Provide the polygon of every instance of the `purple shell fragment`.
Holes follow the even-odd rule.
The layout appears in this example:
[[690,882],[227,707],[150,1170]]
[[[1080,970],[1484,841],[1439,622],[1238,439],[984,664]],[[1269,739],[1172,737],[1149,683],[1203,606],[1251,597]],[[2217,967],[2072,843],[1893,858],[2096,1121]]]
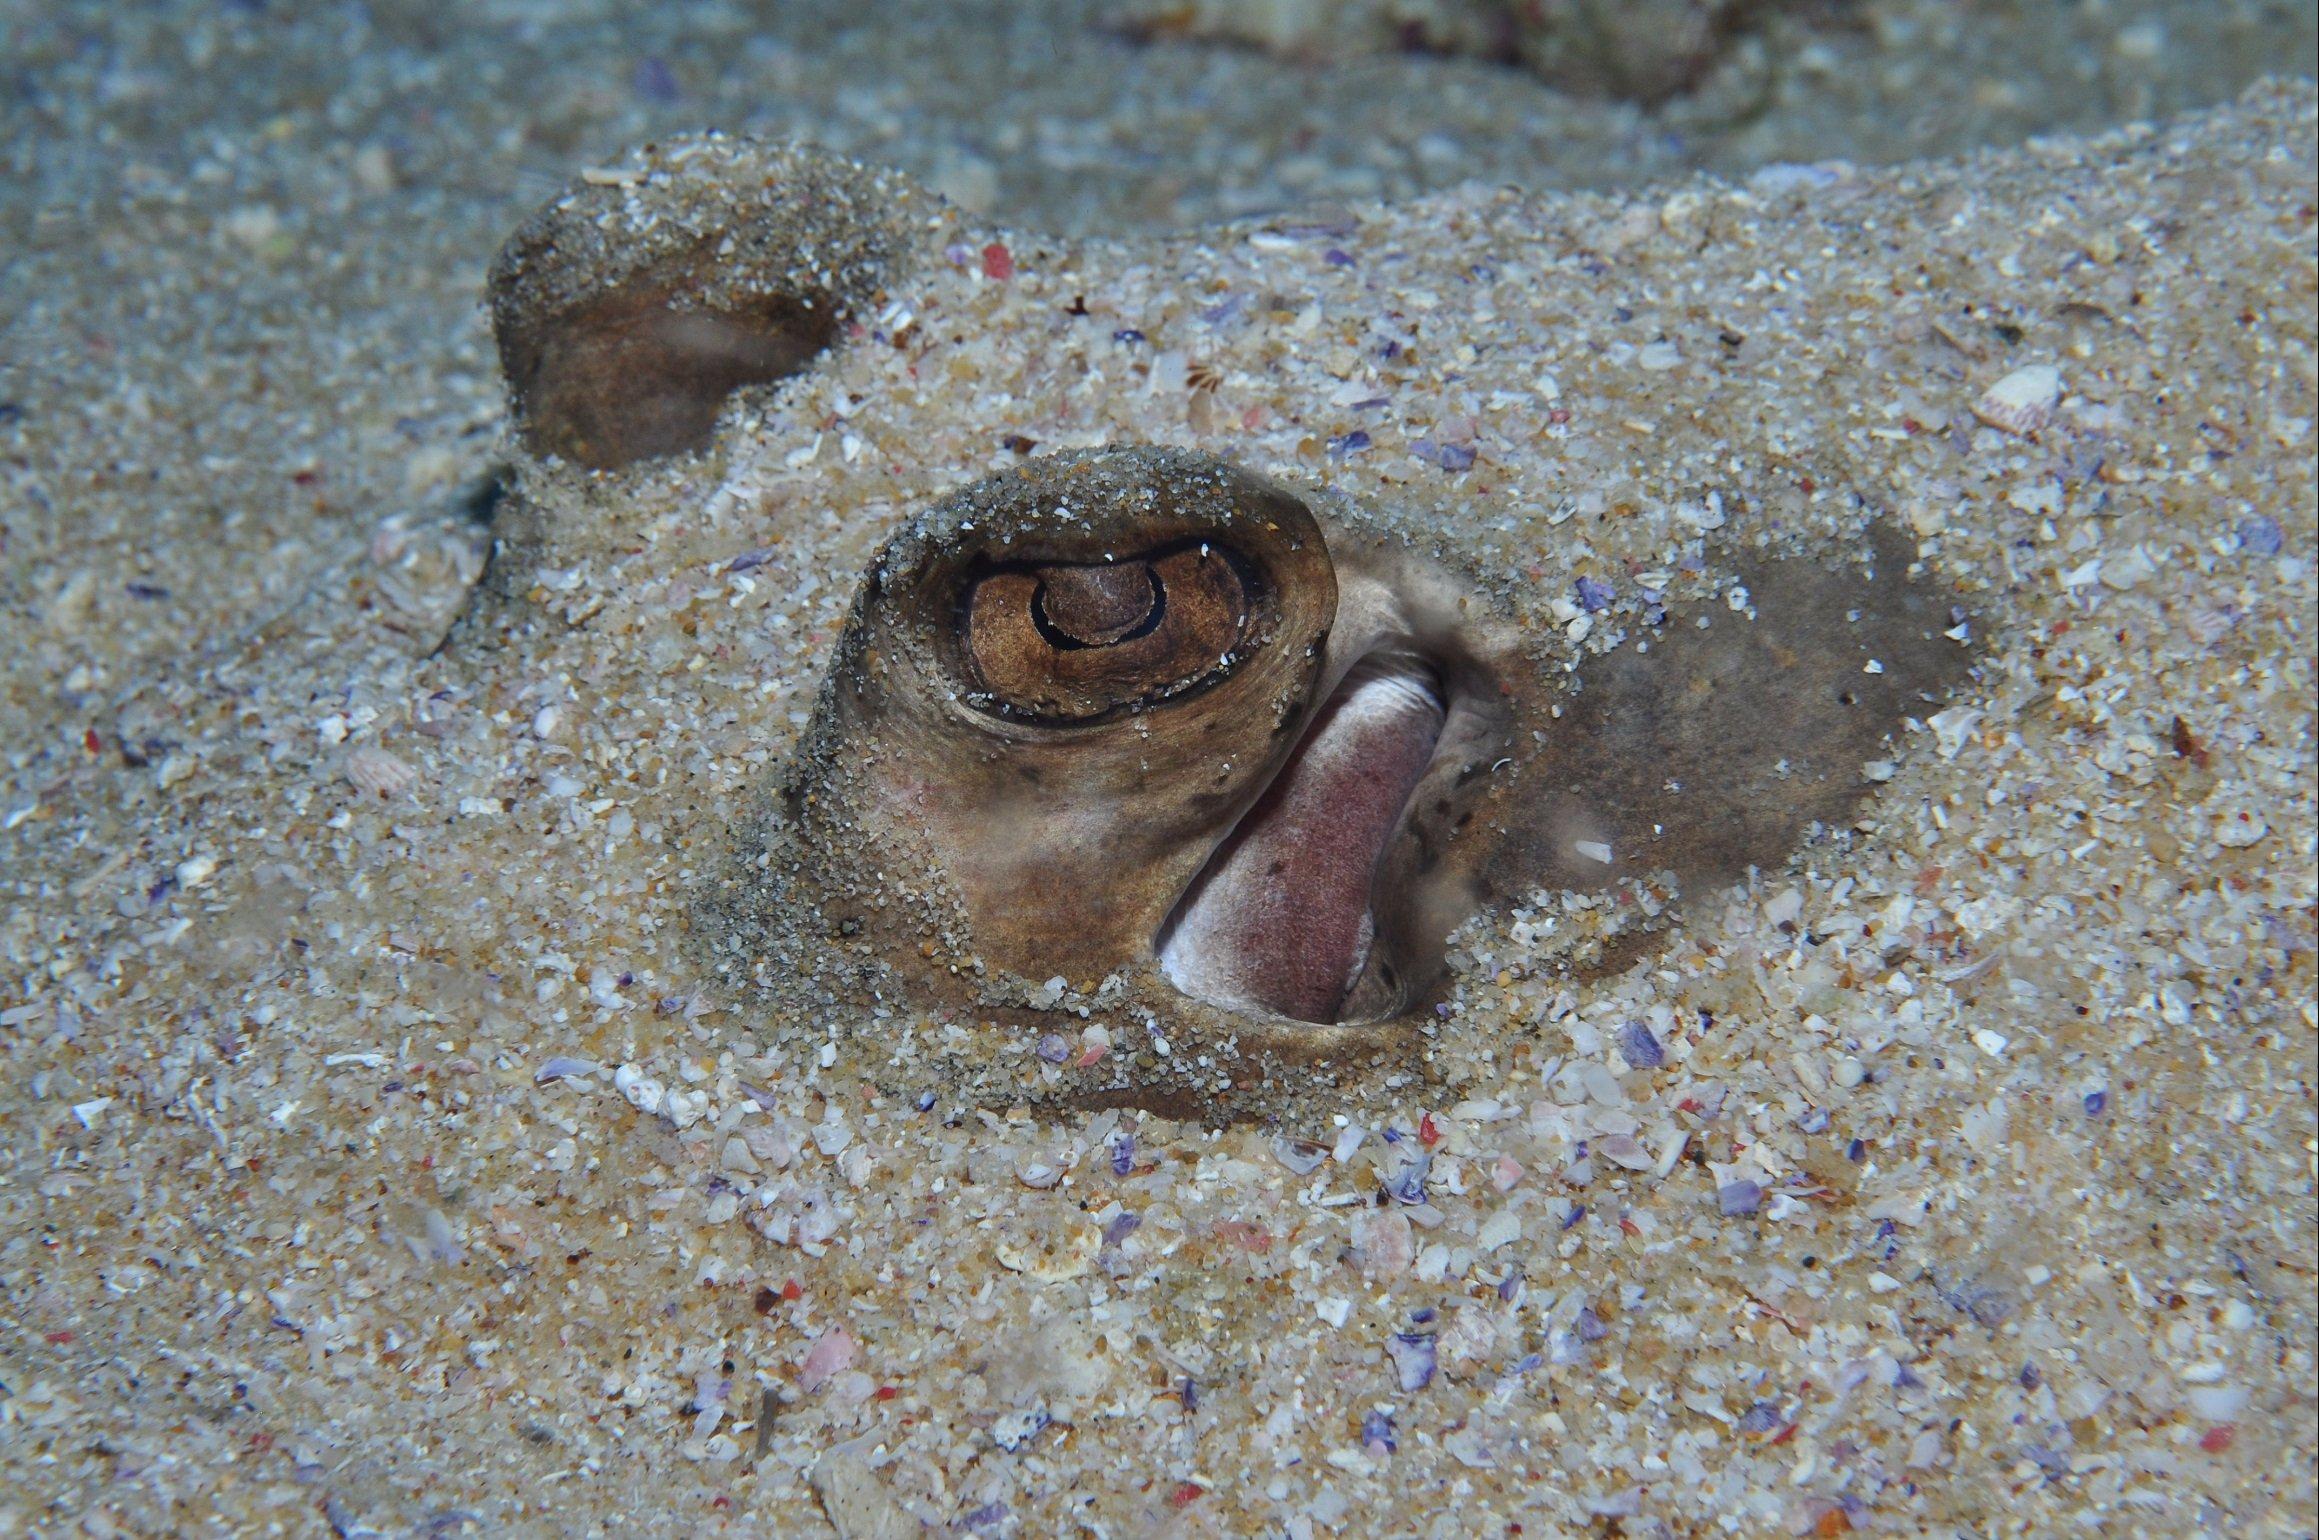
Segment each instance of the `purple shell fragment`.
[[1631,1067],[1637,1069],[1655,1069],[1664,1066],[1665,1056],[1663,1047],[1647,1025],[1639,1021],[1628,1021],[1618,1029],[1616,1041],[1619,1052]]
[[1611,584],[1589,577],[1579,577],[1574,584],[1577,600],[1582,609],[1590,613],[1598,612],[1606,608],[1613,602],[1614,590]]
[[1782,1416],[1779,1407],[1771,1401],[1757,1401],[1751,1405],[1738,1421],[1737,1426],[1740,1432],[1759,1435],[1776,1431],[1782,1424]]
[[1440,443],[1428,438],[1421,438],[1410,445],[1411,454],[1446,471],[1454,473],[1469,469],[1475,461],[1475,452],[1470,445]]
[[1035,1047],[1036,1056],[1049,1064],[1060,1064],[1070,1057],[1071,1045],[1061,1034],[1048,1033],[1041,1036]]
[[2255,516],[2241,522],[2237,530],[2237,537],[2240,548],[2260,557],[2271,558],[2280,554],[2284,544],[2282,527],[2269,516]]
[[1373,1456],[1396,1452],[1398,1448],[1393,1418],[1388,1412],[1372,1409],[1364,1417],[1361,1433],[1362,1447]]
[[1437,1355],[1434,1336],[1430,1334],[1396,1333],[1388,1340],[1387,1351],[1396,1367],[1400,1388],[1407,1393],[1422,1389],[1430,1383],[1436,1373]]
[[1430,1155],[1418,1154],[1387,1176],[1386,1189],[1401,1203],[1411,1205],[1423,1204],[1426,1200],[1426,1184],[1430,1172],[1431,1160]]
[[1725,1217],[1741,1217],[1758,1213],[1764,1193],[1759,1183],[1743,1178],[1725,1184],[1719,1188],[1717,1196],[1720,1212]]

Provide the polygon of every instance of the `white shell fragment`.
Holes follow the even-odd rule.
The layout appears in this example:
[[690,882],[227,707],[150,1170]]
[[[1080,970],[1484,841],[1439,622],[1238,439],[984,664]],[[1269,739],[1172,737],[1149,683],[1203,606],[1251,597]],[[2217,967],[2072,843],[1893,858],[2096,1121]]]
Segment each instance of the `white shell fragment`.
[[2049,424],[2062,394],[2062,378],[2056,366],[2039,364],[2019,368],[1990,386],[1975,402],[1972,409],[1975,416],[1988,425],[2017,436],[2028,437]]
[[1006,1413],[997,1418],[991,1427],[991,1437],[998,1447],[1011,1453],[1020,1449],[1051,1423],[1051,1415],[1042,1407]]
[[921,1526],[876,1473],[866,1449],[873,1441],[864,1437],[826,1451],[813,1466],[808,1477],[833,1527],[848,1540],[894,1540],[919,1533]]
[[1273,1153],[1280,1163],[1297,1176],[1308,1176],[1330,1158],[1330,1147],[1313,1141],[1285,1136],[1273,1140]]
[[1000,1236],[992,1248],[996,1260],[1007,1269],[1046,1283],[1064,1282],[1084,1275],[1094,1263],[1104,1243],[1101,1230],[1075,1213],[1067,1218],[1055,1218]]
[[416,769],[392,753],[374,745],[362,745],[350,751],[346,757],[343,769],[346,778],[362,796],[390,800],[408,792],[421,777]]
[[2262,818],[2249,811],[2240,809],[2226,812],[2216,821],[2215,838],[2217,844],[2230,849],[2243,849],[2251,847],[2263,840],[2271,831]]
[[1985,714],[1979,710],[1965,707],[1954,707],[1927,718],[1927,724],[1935,733],[1939,752],[1944,760],[1954,760],[1966,745],[1974,728]]
[[2155,574],[2158,569],[2143,545],[2137,543],[2129,547],[2121,554],[2107,561],[2100,569],[2099,578],[2104,585],[2114,590],[2123,591],[2134,588]]
[[637,1109],[649,1115],[661,1112],[667,1096],[666,1087],[632,1063],[619,1066],[614,1075],[614,1088]]

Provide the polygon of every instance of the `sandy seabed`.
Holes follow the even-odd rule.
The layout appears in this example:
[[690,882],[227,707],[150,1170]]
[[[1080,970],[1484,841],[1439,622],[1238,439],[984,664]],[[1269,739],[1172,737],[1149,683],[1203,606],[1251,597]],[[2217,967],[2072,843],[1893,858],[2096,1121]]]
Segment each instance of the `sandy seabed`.
[[[2303,83],[2163,122],[1878,170],[1823,156],[1623,191],[1517,191],[1442,175],[1271,189],[1327,209],[1170,235],[1058,196],[1044,237],[960,206],[934,212],[865,328],[802,378],[737,399],[703,453],[591,478],[511,446],[476,295],[488,254],[525,209],[586,165],[650,205],[616,148],[679,109],[623,58],[605,106],[554,69],[534,81],[580,127],[532,136],[477,58],[579,56],[515,7],[501,55],[285,22],[281,58],[366,60],[307,93],[240,19],[27,30],[38,140],[15,137],[6,374],[0,1064],[0,1531],[13,1533],[1668,1534],[2308,1534],[2314,1524],[2314,807],[2315,100]],[[1574,980],[1560,964],[1602,900],[1541,890],[1461,931],[1425,1078],[1235,1127],[1031,1110],[1047,1066],[1023,1054],[1020,1099],[946,1097],[945,1023],[895,1007],[767,1014],[688,941],[698,893],[801,730],[857,576],[898,520],[1023,452],[1124,442],[1185,443],[1436,531],[1444,550],[1542,613],[1542,646],[1575,670],[1642,632],[1653,604],[1740,616],[1719,549],[1833,547],[1882,522],[1968,613],[1975,677],[1896,738],[1856,819],[1732,888],[1672,895],[1666,942],[1626,970]],[[950,139],[903,123],[888,159],[1006,208]],[[482,507],[503,480],[534,536],[485,575]],[[1240,211],[1142,185],[1156,224]],[[180,78],[252,70],[189,104]]]

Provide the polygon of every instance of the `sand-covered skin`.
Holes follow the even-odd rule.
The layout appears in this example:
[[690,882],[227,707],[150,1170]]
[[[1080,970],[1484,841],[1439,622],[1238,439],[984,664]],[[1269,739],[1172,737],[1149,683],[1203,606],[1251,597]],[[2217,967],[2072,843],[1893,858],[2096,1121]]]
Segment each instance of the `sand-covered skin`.
[[[707,453],[600,482],[541,467],[520,492],[551,518],[534,567],[437,651],[441,594],[464,586],[462,512],[368,544],[273,626],[42,723],[13,753],[5,797],[8,1167],[0,1194],[6,1520],[20,1531],[733,1532],[1239,1533],[1738,1532],[2301,1533],[2312,1521],[2314,100],[2296,87],[2173,126],[1912,170],[1704,182],[1613,197],[1465,191],[1360,211],[1350,225],[1066,245],[947,221],[898,291],[916,338],[859,337],[788,388],[743,402]],[[856,574],[903,513],[1016,457],[1022,443],[1183,442],[1416,519],[1569,611],[1559,643],[1574,662],[1641,623],[1651,573],[1678,599],[1720,601],[1704,540],[1803,546],[1891,517],[1984,627],[1983,677],[1877,766],[1867,813],[1741,889],[1684,896],[1674,942],[1625,974],[1572,987],[1541,965],[1599,913],[1550,893],[1468,930],[1438,1048],[1458,1102],[1221,1131],[1116,1113],[1059,1119],[944,1098],[938,1022],[756,1017],[688,943],[690,905],[802,724]],[[877,1042],[934,1095],[881,1094]],[[1590,623],[1577,579],[1612,589]]]

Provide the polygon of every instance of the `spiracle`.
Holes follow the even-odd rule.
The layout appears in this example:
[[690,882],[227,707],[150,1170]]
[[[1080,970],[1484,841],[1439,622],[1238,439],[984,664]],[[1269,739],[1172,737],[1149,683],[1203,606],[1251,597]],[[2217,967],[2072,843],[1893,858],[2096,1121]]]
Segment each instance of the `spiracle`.
[[630,169],[577,184],[542,207],[512,235],[495,261],[489,284],[494,333],[520,439],[530,452],[595,470],[614,470],[704,447],[728,396],[744,387],[778,381],[805,370],[837,338],[844,314],[893,272],[906,245],[899,231],[913,198],[904,183],[819,150],[711,133],[646,147]]

